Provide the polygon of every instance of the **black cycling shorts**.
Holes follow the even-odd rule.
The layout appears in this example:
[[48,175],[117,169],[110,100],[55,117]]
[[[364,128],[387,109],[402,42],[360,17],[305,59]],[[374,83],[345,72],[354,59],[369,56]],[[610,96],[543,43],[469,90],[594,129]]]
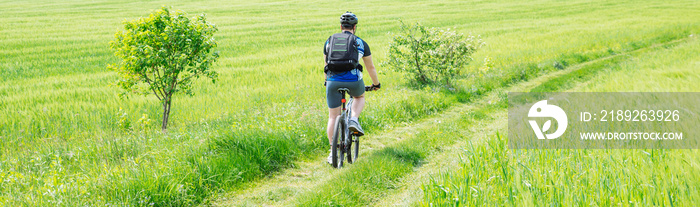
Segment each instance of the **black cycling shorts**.
[[340,92],[338,92],[338,88],[349,88],[349,95],[353,97],[358,97],[363,95],[365,91],[364,81],[362,79],[354,82],[326,81],[326,87],[327,103],[329,108],[335,108],[341,106],[341,101],[342,97]]

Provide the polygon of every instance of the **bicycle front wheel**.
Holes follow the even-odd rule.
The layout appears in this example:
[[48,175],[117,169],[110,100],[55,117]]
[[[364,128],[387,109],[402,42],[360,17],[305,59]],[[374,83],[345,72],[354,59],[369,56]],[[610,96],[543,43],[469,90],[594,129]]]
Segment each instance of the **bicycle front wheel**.
[[356,162],[359,155],[359,137],[357,136],[353,136],[352,139],[352,143],[354,150],[353,148],[352,154],[352,158],[353,162]]
[[348,148],[347,157],[348,163],[352,164],[352,163],[356,162],[357,158],[359,154],[359,137],[355,136],[351,136],[351,139],[349,143],[350,145]]

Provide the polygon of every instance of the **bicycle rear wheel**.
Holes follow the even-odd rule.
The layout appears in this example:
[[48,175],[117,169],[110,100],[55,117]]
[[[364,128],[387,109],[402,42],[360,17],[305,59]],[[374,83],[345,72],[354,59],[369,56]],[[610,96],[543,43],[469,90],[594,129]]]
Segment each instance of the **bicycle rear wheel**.
[[338,168],[342,167],[344,158],[343,147],[342,140],[344,140],[345,132],[345,125],[343,121],[339,115],[336,120],[332,142],[331,152],[332,158],[332,163],[331,163],[333,167]]

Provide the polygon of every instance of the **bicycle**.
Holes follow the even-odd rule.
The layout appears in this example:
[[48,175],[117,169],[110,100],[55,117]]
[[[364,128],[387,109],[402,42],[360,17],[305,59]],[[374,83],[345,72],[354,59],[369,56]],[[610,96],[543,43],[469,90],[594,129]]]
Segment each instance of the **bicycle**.
[[[348,88],[339,88],[338,92],[342,94],[341,104],[342,102],[341,114],[336,119],[333,136],[331,153],[332,155],[332,166],[336,168],[342,167],[346,155],[347,157],[347,161],[351,164],[355,162],[359,154],[359,137],[356,132],[351,133],[348,127],[348,123],[352,113],[352,107],[353,99],[351,95],[349,102],[345,97],[349,90]],[[372,86],[365,86],[365,91],[369,91],[373,90]]]

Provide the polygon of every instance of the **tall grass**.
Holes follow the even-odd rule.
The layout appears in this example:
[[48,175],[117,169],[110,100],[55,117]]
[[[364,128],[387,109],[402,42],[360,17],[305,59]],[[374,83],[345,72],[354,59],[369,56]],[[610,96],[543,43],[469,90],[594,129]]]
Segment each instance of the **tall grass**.
[[700,181],[696,150],[510,150],[504,137],[499,135],[488,140],[487,144],[474,146],[465,149],[460,170],[450,173],[441,174],[423,186],[425,199],[421,205],[453,206],[488,205],[561,205],[565,206],[572,205],[640,205],[689,206],[699,199],[698,186]]
[[[576,1],[562,3],[544,0],[524,3],[509,1],[499,2],[417,1],[398,4],[389,1],[347,2],[332,4],[322,1],[232,1],[228,2],[208,1],[188,2],[176,1],[79,1],[61,2],[34,0],[0,2],[0,88],[0,178],[0,198],[8,205],[101,205],[105,204],[164,205],[186,205],[204,202],[215,193],[289,166],[292,160],[324,151],[326,146],[324,134],[325,102],[320,48],[327,36],[338,30],[337,16],[348,9],[361,17],[358,35],[370,43],[375,61],[381,62],[392,33],[398,28],[398,20],[421,21],[425,26],[454,27],[460,32],[481,34],[489,46],[475,56],[476,62],[468,67],[457,93],[408,89],[402,75],[380,67],[378,71],[386,92],[368,93],[368,107],[362,118],[369,134],[440,111],[454,104],[498,87],[556,70],[555,62],[565,66],[581,61],[683,37],[698,32],[698,23],[693,21],[697,5],[692,1],[678,1],[671,5],[649,2],[623,1],[596,3]],[[110,85],[118,77],[105,66],[117,60],[107,46],[123,20],[137,18],[162,5],[169,5],[193,14],[204,13],[221,29],[216,35],[222,56],[215,68],[221,74],[218,83],[196,83],[194,97],[174,97],[171,126],[169,134],[156,133],[155,124],[160,112],[156,98],[134,96],[124,100],[116,98],[117,88]],[[493,60],[492,67],[484,72],[477,72],[486,56]],[[640,8],[647,15],[639,16]]]

